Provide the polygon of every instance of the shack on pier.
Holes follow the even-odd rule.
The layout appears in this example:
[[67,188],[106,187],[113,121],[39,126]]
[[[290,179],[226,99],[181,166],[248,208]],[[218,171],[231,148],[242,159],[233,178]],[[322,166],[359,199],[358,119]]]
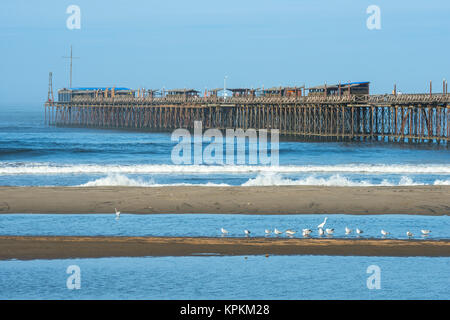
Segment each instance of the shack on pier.
[[303,96],[303,92],[304,86],[300,87],[274,87],[262,90],[262,95],[265,96],[289,97],[299,96]]
[[130,89],[122,87],[79,87],[75,88],[65,88],[58,90],[58,102],[68,102],[79,99],[88,98],[106,97],[109,98],[119,96],[124,96],[135,97],[135,90]]
[[232,96],[235,97],[255,97],[256,95],[256,91],[259,89],[247,88],[229,88],[231,89],[227,89],[232,92]]
[[307,88],[308,92],[308,96],[330,96],[353,95],[368,95],[369,93],[370,82],[350,82],[348,83],[344,83],[329,85],[326,84],[324,85]]
[[216,89],[211,89],[207,91],[207,95],[212,97],[216,97],[220,94],[217,94],[221,91],[223,91],[223,88],[214,88]]
[[192,89],[172,89],[167,91],[167,95],[170,97],[198,97],[200,92],[198,90]]
[[161,95],[161,93],[159,89],[148,89],[147,92],[147,96],[152,98],[157,97]]

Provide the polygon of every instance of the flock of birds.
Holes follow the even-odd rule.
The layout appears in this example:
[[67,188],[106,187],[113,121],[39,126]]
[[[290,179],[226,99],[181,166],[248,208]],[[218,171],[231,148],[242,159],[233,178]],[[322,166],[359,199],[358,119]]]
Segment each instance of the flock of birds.
[[[335,229],[333,228],[324,228],[327,221],[328,217],[325,217],[324,221],[317,226],[319,236],[327,235],[328,236],[333,236]],[[276,227],[273,232],[276,236],[280,236],[284,233],[289,237],[294,237],[297,231],[290,229],[285,230],[284,232],[279,230]],[[314,230],[308,229],[302,229],[302,237],[309,237]],[[426,230],[422,229],[421,232],[423,236],[428,236],[431,232],[431,230]],[[382,228],[381,233],[384,238],[390,235],[390,232],[386,231]],[[345,235],[349,235],[354,231],[346,226],[345,229]],[[223,236],[229,235],[229,231],[221,227],[221,232]],[[116,220],[119,220],[121,212],[115,208],[115,212]],[[358,236],[364,233],[362,229],[356,228],[355,231]],[[244,233],[246,237],[250,237],[251,231],[246,229],[245,229]],[[408,238],[411,238],[415,235],[408,230],[406,234]],[[265,235],[268,236],[272,233],[273,230],[265,229]]]
[[[333,228],[324,228],[327,221],[328,217],[325,217],[324,221],[317,226],[318,232],[319,237],[324,235],[329,236],[333,236],[335,229]],[[265,235],[268,236],[272,234],[272,233],[278,236],[285,234],[289,237],[294,237],[297,231],[290,229],[285,230],[284,232],[279,230],[276,228],[273,231],[265,228]],[[309,237],[313,233],[313,229],[302,229],[302,237]],[[383,229],[382,228],[381,233],[382,237],[387,237],[391,233]],[[424,236],[428,236],[432,231],[423,229],[420,233]],[[348,236],[354,231],[346,226],[345,229],[345,235]],[[358,237],[364,233],[362,229],[356,228],[355,231]],[[221,232],[223,236],[229,235],[229,231],[221,227]],[[408,238],[413,238],[414,234],[408,230],[406,234]],[[251,231],[246,229],[244,232],[245,236],[250,237]]]

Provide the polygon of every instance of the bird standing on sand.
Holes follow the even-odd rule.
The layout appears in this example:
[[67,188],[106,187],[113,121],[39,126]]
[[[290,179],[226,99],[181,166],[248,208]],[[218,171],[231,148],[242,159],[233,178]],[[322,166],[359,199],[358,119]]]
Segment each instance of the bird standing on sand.
[[244,230],[245,235],[248,236],[249,236],[251,232],[250,231],[246,229],[247,230]]
[[431,234],[431,230],[421,230],[421,232],[424,236],[428,236],[429,234],[430,232]]
[[413,234],[409,231],[407,231],[406,234],[409,238],[413,237]]
[[325,230],[328,235],[332,235],[334,233],[334,229],[332,228],[328,229],[328,228]]
[[278,229],[275,228],[274,231],[275,234],[278,235],[282,234],[283,232],[278,230]]
[[345,229],[345,234],[348,235],[353,231],[346,226]]
[[115,208],[115,211],[116,219],[119,219],[120,217],[121,212],[116,209],[118,208]]
[[382,233],[383,237],[385,237],[390,234],[390,233],[384,230],[381,230],[381,235]]
[[328,218],[329,217],[325,217],[324,221],[316,227],[319,229],[322,228],[323,229],[325,225]]
[[226,229],[222,228],[221,229],[222,235],[227,235],[229,233]]
[[289,229],[284,232],[289,236],[293,236],[296,232],[296,231]]
[[321,228],[319,228],[318,232],[319,236],[323,236],[324,234],[324,230]]

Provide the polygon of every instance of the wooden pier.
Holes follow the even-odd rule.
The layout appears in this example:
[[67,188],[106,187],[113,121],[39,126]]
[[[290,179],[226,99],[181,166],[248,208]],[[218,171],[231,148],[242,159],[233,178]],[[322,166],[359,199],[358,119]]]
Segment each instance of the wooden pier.
[[335,141],[373,141],[419,143],[431,143],[448,146],[450,134],[450,96],[445,92],[440,94],[337,95],[330,96],[298,95],[286,97],[270,96],[242,96],[225,98],[216,96],[173,96],[155,97],[151,95],[138,97],[120,96],[75,97],[69,101],[54,101],[50,98],[45,104],[45,121],[50,125],[107,128],[122,128],[158,131],[169,131],[179,128],[193,129],[194,121],[202,121],[203,128],[232,129],[278,129],[281,135],[293,136],[306,140]]

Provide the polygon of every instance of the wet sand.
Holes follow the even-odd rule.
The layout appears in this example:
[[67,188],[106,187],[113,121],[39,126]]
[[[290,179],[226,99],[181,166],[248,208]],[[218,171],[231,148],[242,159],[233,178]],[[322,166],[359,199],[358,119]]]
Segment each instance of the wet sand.
[[398,214],[450,215],[450,186],[373,187],[342,187],[296,186],[240,187],[179,187],[0,187],[0,213],[113,213],[115,207],[125,213],[153,214],[158,213],[218,213],[241,214]]
[[382,239],[340,239],[256,238],[203,238],[181,237],[103,237],[41,236],[0,236],[0,260],[15,259],[25,260],[38,259],[96,258],[101,257],[127,257],[160,256],[222,255],[325,255],[356,256],[450,256],[450,240],[404,240]]

